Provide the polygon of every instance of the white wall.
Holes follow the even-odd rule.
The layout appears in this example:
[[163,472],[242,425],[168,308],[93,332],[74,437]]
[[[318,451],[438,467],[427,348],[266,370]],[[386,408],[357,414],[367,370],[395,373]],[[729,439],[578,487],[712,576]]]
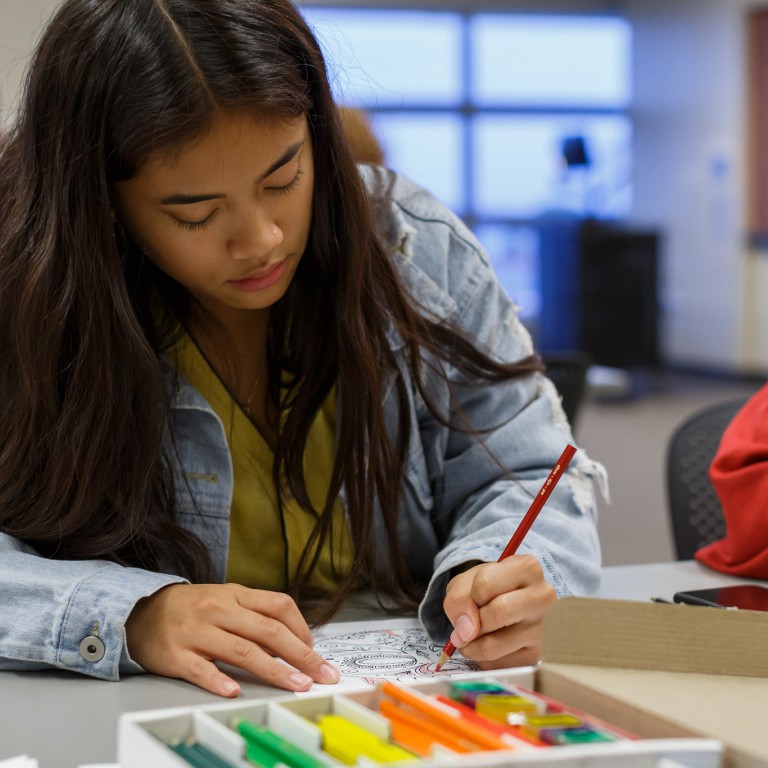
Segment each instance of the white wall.
[[57,4],[56,0],[0,0],[0,116],[5,116],[14,108],[32,48],[44,24]]
[[743,364],[746,370],[766,371],[768,358],[768,251],[750,249],[746,253],[744,263],[742,301],[743,299],[742,322],[741,353]]
[[661,228],[664,238],[661,267],[662,343],[664,357],[671,362],[737,371],[744,368],[741,315],[744,259],[745,206],[744,175],[746,124],[746,68],[744,11],[739,3],[720,0],[667,0],[660,2],[629,0],[627,13],[634,31],[635,218]]

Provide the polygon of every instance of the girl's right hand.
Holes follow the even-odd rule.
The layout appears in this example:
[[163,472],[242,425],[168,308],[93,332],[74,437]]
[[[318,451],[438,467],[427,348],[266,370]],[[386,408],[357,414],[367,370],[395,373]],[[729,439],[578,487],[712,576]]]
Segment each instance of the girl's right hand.
[[176,584],[167,586],[136,604],[125,624],[129,655],[147,671],[160,675],[184,679],[210,692],[232,698],[239,693],[240,685],[215,665],[216,660],[244,670],[272,685],[292,691],[307,691],[313,683],[336,683],[339,678],[338,670],[313,651],[313,641],[309,628],[292,598],[282,593],[251,589],[235,584]]

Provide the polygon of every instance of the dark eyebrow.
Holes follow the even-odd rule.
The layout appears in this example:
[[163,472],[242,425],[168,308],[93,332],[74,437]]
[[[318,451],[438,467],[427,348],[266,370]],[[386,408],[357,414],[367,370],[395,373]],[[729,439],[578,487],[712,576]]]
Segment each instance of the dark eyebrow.
[[[175,194],[162,198],[159,202],[163,205],[183,205],[192,204],[215,199],[219,199],[225,196],[223,193],[212,193],[208,194],[194,195]],[[282,167],[292,160],[304,144],[304,138],[302,140],[292,145],[285,151],[281,157],[277,160],[258,178],[257,182],[261,182]]]
[[161,199],[159,202],[163,205],[183,205],[192,204],[224,197],[223,193],[211,193],[213,194],[194,195],[174,194]]
[[302,147],[304,143],[304,138],[289,147],[279,159],[274,163],[267,170],[257,181],[263,181],[280,168],[292,160]]

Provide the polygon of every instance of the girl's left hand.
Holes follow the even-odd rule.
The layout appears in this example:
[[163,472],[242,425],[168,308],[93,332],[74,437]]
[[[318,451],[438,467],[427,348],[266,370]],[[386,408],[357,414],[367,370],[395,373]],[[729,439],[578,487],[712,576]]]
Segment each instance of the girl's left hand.
[[454,577],[448,584],[443,605],[446,614],[454,629],[449,639],[463,655],[487,669],[534,664],[541,659],[543,618],[550,603],[556,599],[555,590],[545,581],[541,566],[534,556],[526,554],[507,558],[499,562],[479,564]]

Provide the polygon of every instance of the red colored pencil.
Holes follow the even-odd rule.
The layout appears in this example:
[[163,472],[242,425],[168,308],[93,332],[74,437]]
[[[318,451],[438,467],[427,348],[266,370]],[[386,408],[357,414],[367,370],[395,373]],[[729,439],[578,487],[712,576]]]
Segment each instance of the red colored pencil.
[[[547,478],[497,561],[500,562],[515,553],[570,462],[577,449],[573,446],[568,444]],[[450,640],[445,644],[436,667],[436,671],[440,669],[448,659],[452,656],[456,649]]]

